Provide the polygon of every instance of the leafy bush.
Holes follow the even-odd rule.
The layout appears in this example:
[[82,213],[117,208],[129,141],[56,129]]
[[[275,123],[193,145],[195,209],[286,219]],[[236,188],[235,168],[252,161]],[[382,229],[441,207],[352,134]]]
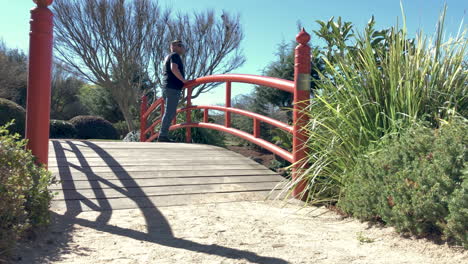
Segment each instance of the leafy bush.
[[0,126],[5,125],[14,119],[15,123],[8,128],[13,133],[18,133],[24,137],[25,133],[25,123],[26,113],[24,108],[12,101],[6,99],[0,98]]
[[[368,24],[363,34],[354,36],[354,42],[349,44],[340,35],[341,30],[333,30],[327,36],[334,44],[330,49],[336,51],[332,61],[323,56],[327,66],[325,70],[320,72],[320,81],[316,81],[317,91],[307,112],[310,118],[310,122],[305,129],[309,137],[307,144],[310,152],[306,161],[311,166],[299,176],[309,183],[307,188],[309,201],[324,201],[337,202],[343,185],[343,175],[354,168],[358,155],[366,152],[369,146],[377,142],[385,135],[398,132],[401,127],[408,127],[416,120],[426,120],[435,128],[438,124],[438,120],[448,119],[452,115],[457,112],[466,117],[468,106],[467,88],[468,72],[466,65],[467,43],[466,35],[461,34],[455,39],[443,40],[443,14],[437,32],[433,39],[420,34],[414,39],[409,39],[405,28],[394,27],[381,31],[374,30],[374,20]],[[300,181],[293,182],[287,187],[291,188]]]
[[89,114],[96,116],[101,116],[105,119],[113,123],[118,122],[124,119],[123,115],[120,110],[117,104],[113,98],[109,90],[103,87],[95,85],[85,85],[80,88],[78,96],[81,103],[88,110]]
[[[126,137],[127,134],[128,136],[129,130],[126,121],[118,121],[120,122],[113,123],[113,125],[117,131],[118,134],[120,139],[122,139]],[[135,128],[139,128],[140,124],[140,122],[139,120],[135,120],[133,123],[133,124]]]
[[66,138],[71,139],[76,137],[77,133],[77,131],[73,124],[69,122],[61,120],[51,120],[50,123],[50,138]]
[[43,168],[36,165],[33,156],[30,151],[25,150],[26,140],[20,140],[19,134],[11,135],[7,129],[8,125],[0,127],[0,262],[4,262],[2,258],[9,254],[16,241],[24,236],[26,232],[45,225],[49,223],[49,214],[48,210],[52,196],[47,187],[55,182],[50,172]]
[[[207,144],[219,146],[224,146],[224,141],[225,137],[223,133],[219,131],[203,128],[191,128],[191,137],[193,143]],[[174,140],[180,142],[185,142],[185,138],[186,130],[184,129],[176,129],[178,130],[173,130],[169,132],[170,137]],[[192,110],[192,122],[201,122],[203,118],[203,112],[200,110]],[[186,117],[185,113],[177,115],[177,123],[182,123],[186,122]],[[213,120],[209,120],[209,122],[213,122]]]
[[338,204],[344,211],[364,220],[371,220],[380,219],[396,228],[399,232],[408,232],[417,236],[436,233],[443,234],[468,247],[467,233],[468,229],[468,190],[467,186],[468,168],[468,133],[468,123],[466,119],[456,119],[450,123],[442,125],[440,129],[433,129],[419,125],[399,135],[387,136],[376,149],[369,154],[360,158],[354,169],[345,175],[345,184],[343,195]]
[[[225,135],[219,131],[202,128],[191,128],[191,135],[193,143],[207,144],[220,146],[224,146]],[[169,131],[169,137],[173,140],[177,142],[185,142],[185,137],[186,129],[186,128]],[[201,122],[203,119],[203,112],[200,110],[192,110],[192,122]],[[133,140],[139,141],[139,133],[131,132],[126,136],[126,140]],[[181,113],[177,115],[177,124],[185,123],[186,117],[185,113]],[[157,132],[160,130],[160,123],[155,127],[154,131]],[[215,122],[210,117],[209,122]],[[151,121],[148,121],[148,126],[151,125]],[[154,120],[153,121],[157,120],[159,116]],[[138,133],[138,139],[136,136]]]
[[116,130],[110,122],[100,117],[96,116],[77,116],[73,118],[68,122],[74,125],[77,131],[77,138],[82,139],[119,139],[118,134]]

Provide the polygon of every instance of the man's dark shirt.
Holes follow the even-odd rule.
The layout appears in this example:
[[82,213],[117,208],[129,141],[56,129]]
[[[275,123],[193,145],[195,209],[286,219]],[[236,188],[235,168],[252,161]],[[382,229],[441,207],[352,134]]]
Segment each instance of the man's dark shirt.
[[173,63],[177,64],[180,72],[185,79],[185,76],[183,64],[179,54],[172,52],[166,58],[164,63],[163,78],[163,88],[168,88],[172,89],[181,90],[184,84],[183,82],[176,77],[173,73],[171,69],[171,63]]

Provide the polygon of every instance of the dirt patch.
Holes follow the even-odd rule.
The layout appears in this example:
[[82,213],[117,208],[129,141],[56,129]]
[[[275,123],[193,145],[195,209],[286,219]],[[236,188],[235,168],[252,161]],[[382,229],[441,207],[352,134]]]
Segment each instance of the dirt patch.
[[268,168],[270,168],[272,164],[272,161],[276,159],[275,158],[274,155],[270,152],[266,150],[256,150],[248,147],[242,146],[227,146],[226,148],[230,150],[240,154],[253,160],[263,165]]
[[[25,245],[19,250],[18,263],[136,263],[140,264],[151,263],[263,263],[267,264],[302,263],[371,263],[375,264],[416,263],[435,264],[468,263],[468,253],[460,248],[438,245],[424,239],[401,238],[393,228],[371,227],[354,219],[346,219],[326,208],[306,207],[295,204],[284,205],[281,201],[273,202],[244,202],[192,205],[139,210],[118,210],[111,212],[85,212],[71,217],[62,212],[54,212],[54,222],[51,231],[32,244]],[[163,217],[165,221],[151,216],[158,214]]]

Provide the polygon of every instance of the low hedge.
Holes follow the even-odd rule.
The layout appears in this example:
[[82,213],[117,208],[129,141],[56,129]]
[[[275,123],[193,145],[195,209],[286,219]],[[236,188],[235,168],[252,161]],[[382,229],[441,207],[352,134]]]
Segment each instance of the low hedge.
[[95,116],[77,116],[68,121],[76,128],[77,132],[77,138],[82,139],[118,139],[119,137],[117,130],[113,126],[110,122],[106,120],[101,117]]
[[25,124],[26,112],[24,108],[12,101],[0,97],[0,126],[4,126],[12,120],[15,120],[14,124],[9,127],[10,133],[18,133],[24,137],[25,133],[24,128],[25,130]]
[[52,196],[47,187],[56,181],[45,168],[37,166],[34,158],[30,151],[25,150],[26,140],[21,140],[19,134],[11,135],[5,126],[0,126],[0,263],[6,262],[17,240],[21,239],[28,231],[32,231],[39,227],[49,224],[49,207]]
[[77,133],[77,131],[75,127],[72,123],[66,121],[60,120],[51,120],[50,123],[50,138],[61,138],[72,139],[76,137]]
[[468,156],[467,150],[468,144],[468,127],[466,119],[456,119],[436,130],[418,125],[399,135],[390,136],[383,140],[381,145],[365,157],[361,158],[354,169],[346,175],[344,191],[338,205],[345,212],[364,220],[381,220],[387,224],[395,226],[398,231],[415,235],[422,236],[438,234],[468,248],[468,172],[467,168]]

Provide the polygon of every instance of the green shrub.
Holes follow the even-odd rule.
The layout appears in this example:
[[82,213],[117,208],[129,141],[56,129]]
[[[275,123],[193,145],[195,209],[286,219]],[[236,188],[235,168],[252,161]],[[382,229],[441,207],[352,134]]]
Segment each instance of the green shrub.
[[[332,49],[337,51],[332,61],[323,56],[327,66],[326,71],[320,71],[320,81],[316,81],[317,91],[307,112],[311,121],[305,128],[309,138],[307,144],[310,151],[306,161],[311,166],[299,176],[308,182],[308,201],[326,201],[334,202],[338,201],[343,182],[343,175],[354,168],[358,155],[366,152],[369,146],[377,142],[385,135],[398,132],[401,127],[408,127],[416,120],[426,120],[435,128],[440,120],[447,119],[457,112],[466,117],[468,106],[467,88],[468,76],[466,61],[468,43],[465,33],[443,42],[443,14],[434,39],[419,33],[415,39],[410,39],[405,28],[392,27],[384,31],[375,31],[373,21],[368,25],[363,33],[351,37],[350,43],[346,43],[339,37],[332,34],[340,34],[340,30],[335,30],[326,36],[339,46]],[[290,188],[301,181],[297,180],[286,186]]]
[[454,239],[459,243],[468,246],[467,234],[468,228],[468,191],[466,178],[468,177],[468,148],[468,123],[466,119],[456,119],[447,124],[443,124],[438,130],[419,125],[404,132],[399,136],[395,135],[386,137],[376,149],[359,159],[354,169],[345,175],[345,186],[338,206],[344,211],[364,220],[371,220],[380,219],[390,225],[395,226],[398,231],[405,232],[420,236],[430,234],[444,234],[450,239]]
[[[225,146],[224,142],[225,136],[222,132],[214,130],[203,128],[191,128],[191,137],[193,143],[207,144],[219,146]],[[180,129],[170,131],[169,134],[172,139],[179,142],[185,142],[186,128]],[[203,119],[203,112],[200,110],[192,110],[192,122],[201,122]],[[177,119],[178,124],[185,122],[186,118],[185,113],[181,114],[178,114]],[[208,122],[214,122],[211,118]]]
[[[117,131],[118,135],[119,135],[119,139],[124,139],[129,132],[129,130],[126,121],[118,121],[120,122],[113,123],[113,125]],[[138,120],[134,120],[133,123],[134,127],[138,129],[139,129],[140,125],[140,121]]]
[[110,122],[100,117],[96,116],[77,116],[73,118],[68,122],[74,125],[77,131],[77,138],[82,139],[119,139],[118,134],[116,130]]
[[15,123],[8,129],[13,133],[18,133],[24,137],[25,133],[25,123],[26,113],[24,108],[12,101],[6,99],[0,98],[0,126],[2,126],[14,119]]
[[61,120],[51,120],[50,123],[50,138],[66,138],[71,139],[76,137],[77,133],[77,131],[73,124],[69,122]]
[[86,108],[90,115],[101,116],[105,119],[113,123],[118,122],[124,119],[123,115],[118,106],[118,105],[113,98],[109,90],[109,89],[100,86],[94,85],[85,85],[80,88],[78,96],[80,103]]
[[[225,136],[222,132],[214,130],[202,128],[197,128],[191,127],[191,137],[193,143],[207,144],[219,146],[225,146]],[[185,142],[186,129],[186,128],[169,131],[170,138],[177,142]],[[200,110],[192,110],[192,122],[201,122],[203,119],[203,112]],[[177,115],[177,124],[185,123],[186,117],[185,113],[181,113]],[[139,141],[139,133],[130,133],[127,136],[127,140],[132,140]],[[160,124],[158,124],[153,131],[158,132],[160,129]],[[148,121],[148,126],[151,125],[151,121]],[[213,119],[209,119],[209,122],[213,122]],[[148,133],[147,137],[151,136]]]
[[36,165],[33,156],[30,151],[25,150],[26,140],[20,140],[19,134],[11,135],[4,125],[0,129],[0,262],[3,262],[5,257],[9,254],[16,241],[24,236],[27,231],[31,231],[35,228],[43,226],[49,223],[49,207],[52,196],[47,187],[55,182],[50,172],[43,168]]

